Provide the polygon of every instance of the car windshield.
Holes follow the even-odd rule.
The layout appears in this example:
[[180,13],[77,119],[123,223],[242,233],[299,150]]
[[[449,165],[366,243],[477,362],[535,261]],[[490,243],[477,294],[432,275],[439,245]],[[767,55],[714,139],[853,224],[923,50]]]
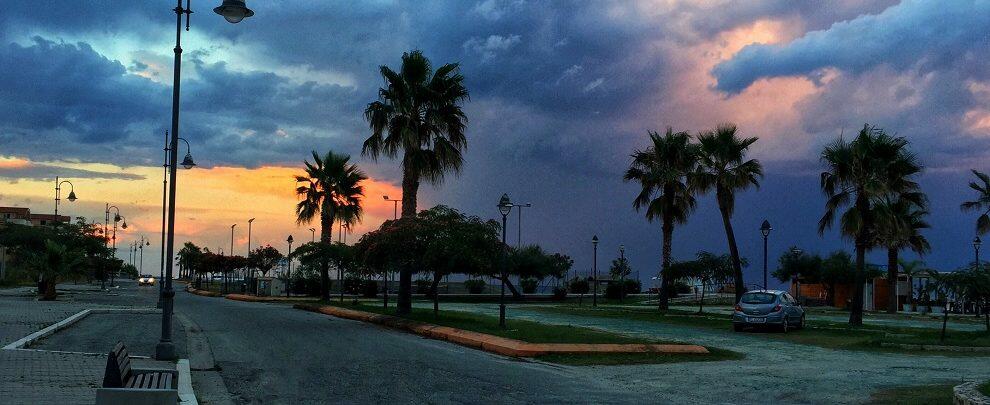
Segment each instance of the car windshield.
[[151,278],[154,276],[146,274],[141,276],[143,278]]
[[774,302],[775,298],[775,295],[770,293],[747,293],[742,295],[741,302],[747,304],[768,304]]

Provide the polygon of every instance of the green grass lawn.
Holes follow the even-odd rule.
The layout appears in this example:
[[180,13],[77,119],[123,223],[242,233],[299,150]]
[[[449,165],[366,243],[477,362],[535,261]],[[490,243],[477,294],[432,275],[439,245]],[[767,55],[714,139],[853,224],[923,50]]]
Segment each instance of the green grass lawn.
[[[436,316],[431,309],[413,308],[413,312],[404,318],[432,324],[456,328],[534,343],[674,343],[632,337],[614,333],[581,327],[562,325],[554,325],[522,320],[507,320],[507,329],[500,328],[496,317],[457,311],[441,310]],[[743,358],[741,353],[709,347],[710,355],[644,353],[620,354],[559,354],[539,356],[537,360],[570,365],[605,365],[674,363],[678,362],[736,360]],[[395,315],[393,306],[386,310],[379,302],[361,301],[355,304],[348,300],[343,303],[333,301],[326,304],[344,308],[389,315]]]
[[953,403],[953,387],[958,384],[939,384],[937,385],[911,386],[905,387],[896,387],[880,390],[872,394],[870,401],[871,404],[926,405],[949,405]]
[[[976,332],[949,331],[944,342],[939,341],[939,330],[920,328],[894,327],[871,325],[854,328],[844,323],[808,320],[808,328],[784,334],[780,333],[748,332],[754,335],[767,338],[836,349],[860,350],[905,353],[934,353],[963,356],[990,356],[988,352],[923,351],[910,349],[882,347],[881,342],[892,343],[960,346],[990,347],[990,334],[982,331]],[[633,320],[730,331],[732,322],[726,314],[698,314],[694,312],[678,310],[671,310],[662,313],[653,308],[605,308],[593,309],[586,306],[561,305],[556,306],[528,307],[529,311]]]
[[983,395],[990,396],[990,381],[988,381],[979,386],[979,390]]

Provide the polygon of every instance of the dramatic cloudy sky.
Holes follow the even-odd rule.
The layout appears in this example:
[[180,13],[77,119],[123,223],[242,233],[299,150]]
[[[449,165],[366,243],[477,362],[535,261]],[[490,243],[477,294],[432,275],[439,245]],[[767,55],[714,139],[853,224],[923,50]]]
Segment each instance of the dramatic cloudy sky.
[[[247,218],[256,217],[253,242],[283,246],[286,234],[305,241],[309,227],[293,224],[292,178],[311,150],[348,152],[372,176],[366,197],[368,213],[357,234],[378,226],[393,210],[381,195],[399,196],[397,162],[362,159],[359,146],[369,132],[361,114],[382,83],[377,66],[398,66],[403,51],[420,49],[436,63],[459,62],[472,98],[466,105],[469,144],[464,172],[437,187],[423,186],[420,207],[447,204],[476,215],[495,218],[497,198],[505,191],[515,200],[535,204],[523,212],[523,239],[573,256],[578,273],[591,269],[591,235],[601,238],[599,265],[604,268],[622,243],[644,280],[657,270],[660,229],[631,208],[636,187],[620,180],[632,150],[646,146],[647,131],[668,127],[695,132],[722,122],[736,122],[745,136],[759,136],[751,154],[767,167],[763,187],[740,195],[734,223],[743,254],[751,260],[750,282],[757,282],[762,258],[759,224],[765,217],[772,221],[771,260],[792,245],[823,253],[852,246],[832,231],[820,237],[815,229],[824,201],[817,184],[821,146],[870,122],[909,139],[928,169],[921,181],[932,200],[932,253],[925,258],[934,268],[953,269],[970,258],[973,216],[959,212],[971,168],[985,170],[990,123],[990,73],[987,69],[990,3],[974,1],[827,1],[574,1],[493,0],[475,1],[249,1],[257,16],[232,26],[210,11],[219,1],[195,0],[191,31],[184,33],[182,132],[201,168],[180,173],[178,237],[212,247],[229,246],[230,224],[237,223],[235,254],[245,252]],[[59,1],[42,8],[32,2],[6,3],[0,21],[0,203],[50,212],[54,175],[72,179],[80,199],[62,212],[101,220],[105,202],[118,205],[131,224],[122,245],[143,234],[153,239],[145,267],[157,269],[160,220],[162,138],[170,118],[174,18],[172,1]],[[704,198],[688,224],[675,230],[674,255],[684,260],[700,249],[726,252],[724,235],[712,198]],[[513,213],[510,242],[516,243],[517,217]]]

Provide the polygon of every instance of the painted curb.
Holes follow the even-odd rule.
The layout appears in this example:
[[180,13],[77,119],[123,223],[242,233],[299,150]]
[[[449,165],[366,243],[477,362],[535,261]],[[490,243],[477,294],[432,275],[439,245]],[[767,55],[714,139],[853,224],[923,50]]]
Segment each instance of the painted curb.
[[179,359],[176,364],[178,375],[178,385],[177,389],[179,398],[179,404],[198,405],[198,401],[195,394],[191,381],[191,373],[188,359]]
[[294,308],[342,318],[378,324],[420,335],[428,338],[446,341],[460,345],[510,357],[534,357],[547,354],[635,353],[694,354],[710,354],[705,347],[697,345],[653,344],[577,344],[555,343],[532,343],[481,333],[409,320],[393,316],[377,314],[331,306],[296,304]]
[[277,297],[269,296],[263,297],[241,294],[228,294],[223,297],[230,300],[249,302],[292,302],[296,303],[303,302],[317,302],[318,298],[306,297],[292,297],[288,298],[284,297]]
[[77,322],[91,313],[93,310],[87,309],[79,312],[69,317],[20,339],[3,347],[4,350],[15,350],[22,349],[39,339],[48,336]]

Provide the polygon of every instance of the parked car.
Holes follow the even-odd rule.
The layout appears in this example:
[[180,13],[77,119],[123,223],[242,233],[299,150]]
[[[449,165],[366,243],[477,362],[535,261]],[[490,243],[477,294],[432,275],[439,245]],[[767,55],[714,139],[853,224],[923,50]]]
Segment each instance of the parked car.
[[738,332],[747,327],[774,327],[785,333],[791,329],[802,329],[805,324],[805,312],[802,306],[787,292],[775,290],[756,290],[743,294],[733,310],[732,321],[734,330]]
[[155,277],[151,275],[142,275],[141,276],[138,280],[138,285],[140,286],[147,285],[151,285],[151,286],[155,285],[156,281]]

